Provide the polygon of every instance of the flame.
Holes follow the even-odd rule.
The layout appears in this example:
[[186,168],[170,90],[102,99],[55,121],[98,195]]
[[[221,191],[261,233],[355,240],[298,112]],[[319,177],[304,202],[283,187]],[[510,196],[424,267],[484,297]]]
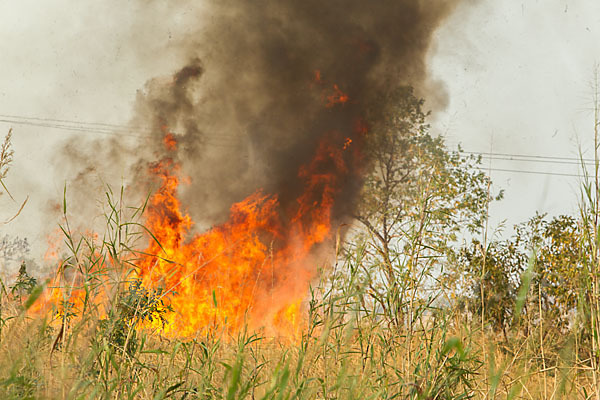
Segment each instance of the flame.
[[[323,89],[322,94],[323,99],[327,100],[325,105],[327,108],[331,108],[335,106],[347,103],[350,99],[349,95],[342,91],[338,85],[339,84],[333,84],[331,89]],[[322,74],[320,70],[315,70],[314,73],[313,83],[324,85],[326,83],[323,79]]]
[[167,150],[172,151],[176,150],[177,146],[177,142],[173,134],[171,133],[166,133],[163,139],[163,142]]
[[149,201],[146,226],[155,235],[144,252],[145,256],[138,264],[138,273],[147,287],[161,286],[170,295],[168,302],[175,312],[167,316],[168,323],[164,327],[156,325],[167,336],[189,336],[214,329],[224,328],[233,332],[246,324],[255,329],[262,328],[277,334],[295,332],[301,323],[301,304],[315,271],[312,250],[330,238],[333,204],[341,186],[341,179],[349,170],[343,154],[343,137],[336,132],[331,132],[319,143],[312,161],[299,169],[298,177],[304,188],[290,209],[283,209],[276,195],[258,191],[232,206],[228,221],[202,234],[189,236],[193,223],[189,215],[183,212],[176,194],[180,180],[178,165],[167,158],[153,165],[150,172],[162,180],[161,188]]
[[[229,220],[201,234],[193,234],[193,221],[183,208],[178,196],[178,188],[190,178],[183,176],[179,164],[168,157],[149,165],[149,174],[160,180],[160,189],[149,199],[145,215],[145,225],[151,236],[145,249],[137,254],[133,276],[117,277],[116,282],[131,278],[141,279],[147,289],[160,289],[165,302],[174,311],[165,315],[166,322],[155,320],[147,325],[170,337],[187,337],[213,331],[235,333],[244,326],[270,334],[292,338],[299,337],[303,323],[303,301],[316,272],[318,249],[331,238],[335,202],[348,179],[354,179],[363,160],[358,146],[349,147],[354,140],[335,130],[325,133],[316,145],[313,158],[298,169],[297,178],[298,194],[294,200],[281,203],[277,194],[258,190],[243,200],[231,206]],[[81,310],[86,294],[77,283],[78,277],[74,274],[71,282],[59,268],[41,302],[33,310],[38,313],[52,304],[65,313],[64,305]],[[327,108],[347,102],[349,97],[333,84],[334,93],[327,97]],[[177,151],[177,140],[166,126],[162,126],[164,147],[170,152]],[[366,125],[358,120],[352,133],[355,142],[366,134]],[[110,258],[97,262],[98,267],[120,264]],[[314,78],[321,84],[321,74],[317,71]],[[106,302],[106,295],[93,301]],[[64,288],[75,288],[66,293]],[[102,283],[110,289],[111,283]]]
[[322,82],[322,78],[321,71],[319,70],[315,70],[314,73],[314,82],[316,83],[320,83]]
[[342,91],[340,89],[337,84],[333,84],[333,93],[327,96],[328,103],[326,105],[329,109],[337,104],[342,104],[346,103],[349,99],[348,95]]
[[346,138],[344,143],[343,145],[343,149],[345,150],[351,145],[352,141],[352,139],[350,138]]
[[274,315],[274,324],[278,329],[281,335],[294,341],[296,341],[301,338],[301,328],[303,323],[301,311],[302,303],[300,300],[294,302],[283,308]]
[[[60,322],[64,317],[68,320],[75,316],[83,314],[90,307],[94,307],[99,313],[99,318],[104,318],[107,314],[108,290],[92,291],[90,286],[103,287],[109,290],[114,287],[114,279],[108,276],[107,269],[116,264],[111,256],[106,257],[96,251],[91,251],[85,257],[89,261],[87,273],[94,276],[93,281],[83,282],[82,275],[78,265],[72,265],[68,259],[61,262],[54,276],[46,281],[46,288],[40,297],[27,311],[32,315],[46,314],[54,308],[53,322]],[[98,234],[89,232],[85,235],[89,240],[98,241]],[[59,248],[58,243],[54,243],[55,248]],[[116,281],[123,281],[123,276]]]

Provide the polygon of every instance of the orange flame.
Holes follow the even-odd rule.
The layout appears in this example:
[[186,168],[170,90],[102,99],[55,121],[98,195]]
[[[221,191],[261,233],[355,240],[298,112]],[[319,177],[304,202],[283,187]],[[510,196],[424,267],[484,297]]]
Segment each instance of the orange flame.
[[346,139],[343,145],[343,149],[346,150],[352,143],[352,139],[350,138],[346,138]]
[[[348,151],[353,140],[336,131],[326,132],[317,145],[312,160],[299,168],[297,176],[299,193],[294,201],[282,204],[276,194],[267,194],[259,190],[231,207],[228,221],[201,234],[192,234],[193,220],[183,209],[177,195],[180,183],[190,179],[181,175],[179,165],[168,157],[149,167],[150,174],[161,179],[161,187],[147,202],[145,227],[153,234],[148,245],[136,262],[135,274],[147,289],[161,288],[165,302],[175,311],[166,315],[166,325],[156,320],[149,324],[167,336],[186,337],[218,330],[234,333],[245,325],[252,329],[264,329],[265,333],[289,337],[298,337],[303,324],[302,305],[316,271],[316,250],[330,239],[335,200],[340,194],[346,181],[359,171],[362,158],[360,147],[355,145]],[[56,288],[44,294],[44,302],[34,308],[40,310],[49,304],[59,305],[66,297],[71,304],[82,305],[84,293],[78,289],[67,294],[57,287],[70,287],[59,282],[53,282]],[[347,102],[349,97],[334,84],[334,94],[328,97],[327,108]],[[167,150],[175,151],[178,145],[175,137],[163,125],[163,143]],[[358,120],[353,133],[355,142],[366,134],[366,125]],[[316,82],[322,83],[319,71],[315,73]],[[60,269],[55,281],[61,276]]]
[[147,287],[161,286],[170,294],[169,303],[175,312],[166,317],[168,322],[162,331],[168,336],[185,336],[222,327],[234,332],[246,323],[253,328],[263,328],[273,333],[292,332],[301,324],[300,307],[314,273],[311,251],[330,237],[332,214],[335,196],[340,191],[340,177],[349,172],[342,153],[341,138],[335,131],[319,144],[313,161],[300,168],[298,175],[304,189],[290,210],[283,210],[276,195],[267,195],[259,191],[231,207],[229,221],[206,232],[187,239],[193,224],[188,214],[183,213],[176,193],[179,182],[177,165],[167,159],[152,166],[151,172],[162,179],[162,188],[150,199],[146,226],[155,236],[144,253],[156,256],[145,256],[139,264],[139,275]]
[[[350,98],[346,93],[341,90],[337,84],[333,84],[331,89],[323,89],[322,94],[323,99],[326,99],[327,101],[325,105],[327,108],[331,108],[337,105],[344,104],[348,102]],[[314,75],[313,82],[321,85],[325,83],[323,79],[322,74],[320,70],[315,70]]]
[[346,103],[349,99],[349,96],[345,93],[341,91],[337,84],[333,84],[333,92],[332,94],[327,96],[328,103],[326,105],[329,109],[337,104],[342,104]]
[[172,133],[168,133],[163,137],[163,142],[168,151],[172,151],[176,150],[177,146],[177,141]]

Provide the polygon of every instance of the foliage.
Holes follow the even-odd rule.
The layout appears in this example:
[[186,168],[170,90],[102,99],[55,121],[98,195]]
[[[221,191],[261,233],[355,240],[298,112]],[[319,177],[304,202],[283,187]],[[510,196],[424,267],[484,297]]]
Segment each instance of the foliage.
[[[582,290],[584,260],[588,254],[584,246],[581,225],[572,216],[560,215],[548,220],[542,214],[538,214],[525,223],[515,226],[515,234],[510,238],[503,240],[494,240],[488,243],[485,249],[479,240],[473,238],[469,245],[463,245],[452,260],[455,266],[447,271],[447,279],[459,283],[461,299],[471,312],[480,317],[483,305],[489,323],[496,329],[501,329],[504,333],[511,324],[520,322],[518,316],[514,315],[517,293],[523,284],[522,278],[528,267],[531,254],[533,258],[534,268],[530,284],[535,295],[528,297],[523,310],[530,322],[536,325],[540,318],[540,309],[547,324],[565,332],[578,305],[581,296],[588,297]],[[484,260],[485,258],[485,273],[482,277]]]
[[[13,286],[0,285],[0,398],[231,399],[396,399],[591,398],[600,395],[598,380],[598,282],[600,258],[598,189],[590,182],[583,187],[589,195],[578,217],[537,215],[516,227],[512,238],[487,240],[486,227],[489,202],[503,195],[492,196],[491,182],[479,168],[480,160],[446,151],[443,138],[433,138],[428,131],[422,100],[417,99],[410,88],[398,88],[382,96],[381,102],[395,104],[383,109],[383,123],[371,126],[368,152],[373,162],[357,213],[361,233],[348,236],[331,269],[323,269],[310,291],[301,338],[264,338],[260,332],[241,331],[236,337],[216,329],[188,338],[164,338],[153,329],[167,321],[169,292],[146,286],[135,275],[136,243],[145,230],[138,221],[145,207],[125,207],[122,193],[106,192],[105,231],[95,235],[79,233],[70,225],[65,188],[62,228],[65,246],[55,279],[47,283],[48,293],[38,299],[40,287],[23,266]],[[6,241],[5,254],[11,254],[22,242]]]
[[[358,240],[364,242],[366,255],[361,267],[363,276],[370,288],[371,299],[383,310],[386,318],[398,326],[412,325],[416,320],[416,315],[409,310],[422,300],[426,283],[434,281],[444,267],[446,258],[454,256],[454,245],[461,235],[480,233],[483,228],[489,199],[490,181],[479,168],[480,158],[461,156],[459,152],[446,151],[443,137],[432,137],[426,123],[427,113],[423,111],[424,100],[416,98],[411,87],[400,87],[383,94],[371,112],[369,138],[366,155],[371,162],[371,171],[366,177],[361,199],[355,217],[363,233]],[[500,191],[494,199],[499,200],[503,197]]]
[[[520,277],[527,262],[527,255],[521,251],[514,241],[492,241],[486,245],[485,253],[482,249],[482,244],[478,239],[473,239],[470,245],[462,247],[454,260],[460,266],[461,276],[454,275],[452,279],[461,281],[468,290],[465,294],[465,305],[468,311],[480,316],[484,309],[488,320],[495,328],[500,329],[506,336],[506,330],[512,321],[513,311],[520,282]],[[482,277],[484,263],[485,261],[485,273]]]
[[8,235],[4,235],[0,237],[0,257],[4,262],[13,261],[21,259],[28,254],[30,250],[30,246],[27,238],[22,238],[16,237],[12,238]]
[[[386,105],[378,108],[379,115],[373,116],[377,122],[370,128],[366,156],[372,162],[371,171],[367,176],[356,218],[375,236],[384,252],[386,244],[391,244],[395,236],[402,233],[406,224],[413,224],[423,217],[423,205],[431,227],[438,231],[437,236],[430,237],[434,243],[441,244],[455,240],[458,232],[466,228],[469,233],[480,232],[483,226],[482,211],[486,208],[489,181],[484,172],[479,169],[480,159],[473,157],[463,157],[457,152],[452,153],[446,150],[443,137],[434,138],[429,133],[429,127],[425,122],[427,115],[423,110],[424,101],[415,97],[411,87],[402,87],[391,91],[382,97],[381,102]],[[498,199],[503,197],[500,191]]]
[[99,337],[107,340],[109,344],[125,352],[130,356],[133,356],[138,348],[137,329],[145,322],[152,322],[157,319],[163,326],[166,322],[165,315],[173,310],[165,302],[163,292],[161,288],[149,290],[143,287],[140,279],[135,279],[128,284],[128,289],[118,298],[117,303],[111,310],[107,318],[100,319],[98,324],[99,332]]
[[20,300],[23,295],[27,295],[31,294],[33,290],[37,285],[37,279],[31,276],[27,272],[26,267],[26,263],[22,261],[17,278],[15,282],[11,287],[11,294]]

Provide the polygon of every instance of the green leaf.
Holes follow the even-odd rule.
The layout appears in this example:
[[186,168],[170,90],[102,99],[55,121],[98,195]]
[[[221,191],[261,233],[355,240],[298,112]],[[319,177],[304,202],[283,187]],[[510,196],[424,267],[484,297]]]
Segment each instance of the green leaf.
[[66,215],[67,205],[66,194],[67,186],[65,182],[63,193],[63,214]]
[[237,359],[237,360],[233,367],[228,368],[231,372],[231,379],[229,385],[227,396],[227,400],[235,400],[241,378],[242,367],[243,363],[243,359],[239,353]]
[[530,288],[534,270],[536,262],[536,251],[533,251],[530,257],[528,262],[528,266],[527,270],[523,274],[522,281],[516,300],[515,315],[519,316],[522,310],[528,293]]
[[44,285],[39,285],[35,287],[34,287],[30,295],[24,304],[24,310],[28,310],[36,301],[44,291]]
[[142,349],[141,354],[169,354],[169,352],[163,350],[157,349],[152,349],[148,350],[143,350]]
[[464,356],[464,351],[463,347],[462,342],[459,338],[455,337],[451,337],[453,338],[448,339],[444,345],[442,352],[442,355],[447,355],[450,351],[455,350],[461,357]]

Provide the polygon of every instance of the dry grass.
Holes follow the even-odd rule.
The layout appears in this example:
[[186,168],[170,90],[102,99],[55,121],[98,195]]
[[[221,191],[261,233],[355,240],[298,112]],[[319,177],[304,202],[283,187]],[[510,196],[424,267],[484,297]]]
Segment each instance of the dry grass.
[[[527,315],[527,324],[512,323],[505,334],[483,315],[467,313],[456,298],[456,287],[444,287],[431,258],[415,255],[414,246],[407,257],[389,257],[395,264],[383,266],[369,251],[369,240],[347,243],[334,270],[323,271],[305,304],[306,321],[298,340],[262,337],[260,332],[240,332],[232,337],[217,325],[193,338],[168,339],[146,328],[148,315],[158,318],[167,311],[154,291],[142,287],[128,274],[137,256],[134,250],[141,233],[130,231],[144,210],[127,208],[107,192],[106,230],[100,238],[77,235],[70,229],[65,200],[63,227],[66,249],[55,279],[38,286],[25,272],[14,282],[0,282],[0,399],[21,399],[373,399],[600,399],[597,326],[600,314],[597,282],[600,269],[599,225],[600,217],[598,179],[583,182],[582,227],[595,257],[581,259],[587,279],[582,280],[576,327],[570,330],[554,326],[540,310],[539,317]],[[541,297],[525,273],[514,309],[521,313],[523,304],[538,305]],[[37,310],[49,285],[59,285],[64,299],[46,313]],[[87,294],[78,309],[71,308],[69,295],[76,289]],[[408,229],[404,243],[420,243],[421,229]],[[380,272],[385,266],[394,280],[386,286]]]
[[[51,320],[27,312],[27,295],[19,299],[8,290],[3,292],[1,315],[0,350],[0,397],[8,399],[38,398],[45,399],[65,398],[216,399],[375,399],[388,398],[411,399],[481,399],[502,398],[525,399],[589,398],[595,391],[590,361],[575,360],[571,338],[554,336],[549,329],[542,343],[536,330],[527,335],[518,330],[509,332],[508,341],[488,325],[482,333],[479,318],[471,318],[451,307],[436,308],[431,304],[410,310],[403,303],[396,308],[416,316],[412,323],[395,323],[378,311],[366,288],[360,285],[359,269],[352,265],[358,258],[348,255],[338,274],[323,274],[306,306],[308,318],[302,337],[297,343],[241,332],[235,338],[218,332],[185,339],[168,339],[142,328],[143,321],[133,320],[115,305],[126,300],[127,284],[123,285],[120,293],[113,293],[114,312],[104,316],[90,303],[85,314],[66,319],[60,315]],[[135,346],[131,348],[119,338],[135,336]],[[85,275],[86,259],[83,250],[77,258]],[[122,249],[116,264],[132,256]],[[140,303],[152,308],[152,303],[137,301],[135,313],[141,313]],[[540,359],[541,345],[545,345],[545,360]],[[30,298],[40,294],[33,288]],[[96,293],[91,293],[90,302],[94,301]],[[124,318],[132,323],[119,324]]]

